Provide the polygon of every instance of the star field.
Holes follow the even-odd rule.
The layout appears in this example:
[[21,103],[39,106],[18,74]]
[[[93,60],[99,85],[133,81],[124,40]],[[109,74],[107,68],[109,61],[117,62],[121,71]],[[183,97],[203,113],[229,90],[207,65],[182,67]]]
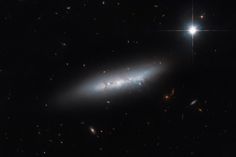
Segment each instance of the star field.
[[56,156],[103,157],[119,157],[134,156],[153,157],[160,156],[164,157],[177,156],[214,156],[231,157],[235,156],[236,141],[235,102],[235,73],[236,69],[235,56],[235,15],[234,2],[221,0],[217,1],[209,0],[188,1],[154,0],[147,1],[121,0],[99,0],[95,1],[87,0],[76,1],[72,0],[43,1],[35,0],[0,1],[0,83],[0,157],[52,157]]

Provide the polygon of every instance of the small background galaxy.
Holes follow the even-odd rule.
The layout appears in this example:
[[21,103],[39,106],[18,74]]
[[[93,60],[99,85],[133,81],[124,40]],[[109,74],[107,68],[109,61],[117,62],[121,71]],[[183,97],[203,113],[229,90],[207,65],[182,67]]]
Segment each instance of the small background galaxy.
[[[236,146],[235,75],[236,70],[235,53],[235,20],[236,14],[234,2],[229,0],[197,0],[193,2],[195,23],[202,29],[227,30],[223,32],[198,32],[194,37],[194,48],[192,53],[191,36],[186,32],[169,32],[160,30],[179,29],[187,29],[191,23],[192,11],[192,1],[154,0],[50,0],[46,1],[34,0],[0,0],[0,103],[0,157],[64,157],[68,156],[89,157],[128,157],[139,156],[146,157],[195,156],[236,157]],[[139,66],[139,63],[149,64],[150,60],[163,63],[168,65],[164,72],[158,75],[158,79],[153,78],[151,83],[131,92],[117,93],[117,96],[109,96],[96,100],[91,96],[93,103],[81,102],[75,102],[72,110],[69,104],[63,103],[63,108],[54,100],[58,92],[70,91],[70,87],[78,87],[84,80],[92,78],[99,72],[110,72],[130,66]]]

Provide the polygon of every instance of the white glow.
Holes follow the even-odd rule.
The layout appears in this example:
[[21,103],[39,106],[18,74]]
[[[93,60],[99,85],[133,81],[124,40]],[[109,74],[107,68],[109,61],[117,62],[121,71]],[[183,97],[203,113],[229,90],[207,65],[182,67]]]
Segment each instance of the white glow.
[[101,98],[117,96],[124,93],[128,93],[142,90],[146,86],[155,78],[160,76],[156,75],[159,74],[165,69],[165,65],[160,65],[155,62],[144,64],[140,64],[127,69],[122,67],[105,73],[99,73],[92,76],[86,79],[80,83],[74,83],[69,87],[65,87],[64,91],[58,94],[56,99],[57,103],[63,104],[76,104],[80,103],[83,104],[86,102],[95,102]]
[[195,35],[198,30],[196,26],[191,26],[188,31],[190,31],[188,32],[192,35]]
[[143,80],[154,72],[152,71],[148,71],[148,73],[142,72],[138,72],[133,74],[127,75],[129,74],[123,74],[118,77],[120,78],[110,78],[107,80],[105,79],[96,85],[95,86],[95,91],[96,91],[100,92],[98,91],[112,90],[121,88],[125,86],[127,87],[127,86],[140,84],[140,83],[145,81]]
[[89,80],[89,79],[79,86],[78,85],[77,92],[78,96],[82,96],[83,94],[83,97],[94,95],[98,96],[101,95],[108,95],[112,93],[122,92],[123,91],[136,89],[142,87],[154,76],[161,71],[162,71],[163,67],[154,63],[152,64],[148,65],[143,65],[135,67],[131,69],[123,70],[118,70],[104,74],[99,75]]

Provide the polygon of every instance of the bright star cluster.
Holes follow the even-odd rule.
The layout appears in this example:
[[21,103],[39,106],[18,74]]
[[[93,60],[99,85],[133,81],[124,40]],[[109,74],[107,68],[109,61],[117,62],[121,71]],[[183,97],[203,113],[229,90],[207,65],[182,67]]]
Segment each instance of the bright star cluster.
[[100,75],[96,77],[91,80],[87,81],[81,86],[79,86],[79,91],[84,94],[87,93],[87,94],[91,94],[93,93],[98,95],[101,94],[108,94],[112,92],[118,92],[126,90],[134,89],[142,86],[146,83],[145,82],[153,78],[156,74],[162,70],[162,66],[158,64],[152,64],[150,65],[143,65],[136,67],[129,68],[125,68],[125,70],[119,70],[101,75]]
[[129,74],[128,72],[120,76],[114,77],[108,78],[110,79],[106,79],[102,82],[99,82],[95,87],[95,91],[99,91],[114,90],[118,90],[126,87],[133,86],[142,86],[143,83],[144,85],[145,80],[153,71],[148,69],[145,71],[140,71]]

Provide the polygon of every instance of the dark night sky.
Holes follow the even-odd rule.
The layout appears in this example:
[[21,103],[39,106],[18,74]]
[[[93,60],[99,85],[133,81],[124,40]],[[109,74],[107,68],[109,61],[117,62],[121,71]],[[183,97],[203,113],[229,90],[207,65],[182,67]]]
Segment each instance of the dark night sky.
[[[235,157],[236,142],[235,79],[236,66],[235,57],[235,18],[236,14],[234,2],[229,0],[194,0],[194,13],[195,21],[202,29],[227,30],[214,32],[198,32],[194,39],[194,60],[192,61],[191,35],[186,32],[167,32],[159,30],[178,29],[186,29],[191,21],[191,12],[192,2],[188,0],[175,1],[167,0],[148,0],[144,1],[130,0],[73,0],[50,0],[46,1],[34,0],[0,0],[0,101],[0,157],[41,157],[68,156],[91,157],[95,156],[110,157],[142,156],[147,157],[161,156],[165,157],[174,156],[206,156]],[[171,65],[158,79],[137,92],[125,93],[119,96],[101,99],[91,104],[84,102],[83,107],[79,105],[71,110],[57,110],[57,103],[50,101],[57,91],[71,82],[84,80],[98,71],[112,71],[114,67],[122,68],[129,64],[136,64],[141,61],[151,59],[161,59]]]

